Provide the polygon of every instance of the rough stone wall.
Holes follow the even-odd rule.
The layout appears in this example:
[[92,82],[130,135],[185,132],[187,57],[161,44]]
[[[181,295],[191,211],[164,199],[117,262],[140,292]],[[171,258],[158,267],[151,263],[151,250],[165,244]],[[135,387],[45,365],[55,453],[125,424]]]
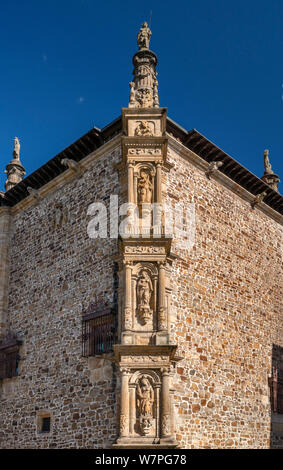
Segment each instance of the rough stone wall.
[[194,203],[196,219],[195,243],[191,251],[176,247],[174,252],[181,257],[173,263],[172,273],[173,285],[171,317],[171,341],[178,343],[178,352],[184,359],[177,364],[173,380],[175,417],[177,425],[177,438],[182,448],[268,448],[270,444],[270,406],[268,380],[271,370],[273,344],[282,345],[283,338],[282,305],[280,319],[280,290],[279,283],[282,278],[282,227],[256,209],[252,210],[249,204],[214,180],[207,179],[204,173],[181,158],[171,148],[170,159],[174,166],[167,178],[168,201],[173,205],[181,202],[185,204]]
[[[118,174],[113,165],[120,161],[120,146],[104,155],[80,178],[76,178],[43,199],[38,204],[15,216],[10,246],[11,274],[9,304],[11,329],[22,336],[24,341],[20,351],[21,358],[18,378],[4,380],[1,387],[0,412],[1,417],[0,448],[68,448],[87,447],[97,448],[106,447],[117,438],[116,421],[115,375],[110,361],[96,358],[89,359],[82,357],[82,312],[97,295],[107,299],[112,303],[114,278],[112,257],[117,251],[117,240],[103,239],[99,241],[88,237],[87,226],[92,217],[87,215],[88,206],[94,202],[103,200],[108,207],[110,195],[119,193]],[[55,202],[61,202],[68,208],[70,220],[57,229],[53,227],[53,212]],[[48,410],[51,414],[51,434],[37,433],[37,414]]]
[[[167,200],[174,204],[181,201],[186,205],[194,201],[196,216],[196,234],[194,246],[189,251],[177,245],[173,251],[180,256],[172,265],[171,342],[178,344],[178,354],[185,358],[176,365],[172,381],[177,438],[182,448],[265,448],[270,446],[271,425],[268,380],[271,370],[273,345],[282,346],[282,319],[279,302],[279,284],[282,261],[282,227],[214,180],[208,180],[205,175],[170,149],[170,160],[174,167],[167,176]],[[108,204],[110,195],[120,193],[118,174],[113,165],[120,160],[120,148],[104,155],[79,179],[73,180],[15,218],[10,250],[12,262],[9,304],[11,329],[24,337],[18,378],[4,380],[1,389],[0,412],[1,417],[0,448],[33,448],[108,447],[117,439],[116,379],[110,361],[96,358],[84,359],[81,353],[81,312],[98,294],[113,301],[114,267],[113,255],[117,253],[117,240],[91,240],[87,234],[87,208],[92,202],[103,200]],[[68,205],[71,220],[56,230],[52,227],[52,211],[56,200]],[[51,414],[51,434],[37,433],[37,414],[48,410]]]

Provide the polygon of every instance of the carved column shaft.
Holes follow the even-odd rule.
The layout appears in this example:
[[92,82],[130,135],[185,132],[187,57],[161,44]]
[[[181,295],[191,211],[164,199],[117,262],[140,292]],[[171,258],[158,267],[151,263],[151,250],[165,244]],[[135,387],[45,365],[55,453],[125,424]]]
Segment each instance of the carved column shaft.
[[128,372],[124,370],[122,370],[121,387],[121,400],[120,421],[120,437],[124,437],[128,436],[129,432],[129,390],[128,383],[129,379]]
[[170,378],[168,370],[164,370],[162,373],[162,378],[161,401],[161,433],[162,437],[167,437],[171,434],[170,413],[170,403],[169,388],[169,384]]
[[166,328],[165,305],[165,274],[166,276],[165,268],[165,264],[160,262],[159,267],[159,289],[158,294],[159,292],[158,301],[159,305],[158,306],[158,329],[161,330],[165,330]]
[[136,391],[134,387],[131,387],[129,391],[130,407],[129,427],[129,430],[130,434],[134,434],[134,427],[136,419]]
[[156,168],[156,202],[160,204],[162,204],[162,168],[161,163],[157,163]]
[[129,163],[128,166],[128,202],[131,203],[135,203],[134,190],[134,167],[132,163]]
[[124,329],[127,330],[131,329],[132,325],[132,292],[131,271],[131,267],[130,263],[126,263],[125,266],[125,300],[124,321]]

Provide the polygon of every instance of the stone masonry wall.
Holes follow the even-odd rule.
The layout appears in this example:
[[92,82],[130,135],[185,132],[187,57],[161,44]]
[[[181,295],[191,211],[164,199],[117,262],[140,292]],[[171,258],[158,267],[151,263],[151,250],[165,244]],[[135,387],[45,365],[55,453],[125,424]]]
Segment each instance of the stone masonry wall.
[[196,228],[195,243],[190,251],[181,246],[175,248],[175,253],[181,257],[173,263],[172,273],[173,285],[171,319],[171,341],[178,344],[178,354],[184,358],[176,367],[173,381],[175,417],[177,425],[177,438],[182,448],[268,448],[270,444],[270,406],[268,380],[271,370],[273,344],[283,345],[282,296],[279,284],[282,277],[282,227],[256,209],[252,210],[249,204],[238,197],[213,179],[207,179],[204,173],[187,162],[171,148],[170,160],[174,167],[168,176],[167,199],[173,206],[182,201],[186,207],[193,202],[196,216]]
[[[103,200],[108,205],[110,195],[119,193],[118,174],[113,165],[120,161],[120,146],[113,151],[104,155],[80,178],[75,178],[55,192],[51,193],[38,204],[15,216],[10,246],[11,272],[9,305],[11,329],[22,336],[24,341],[20,351],[21,358],[18,378],[4,380],[1,387],[0,412],[2,421],[0,429],[0,448],[7,448],[100,448],[109,446],[117,438],[116,421],[115,375],[110,360],[82,357],[82,312],[98,295],[112,303],[114,292],[113,254],[117,253],[117,240],[102,239],[98,240],[88,238],[87,225],[92,217],[87,215],[88,206],[94,202]],[[53,226],[54,202],[61,202],[68,208],[70,220],[55,230]],[[51,434],[37,433],[38,414],[45,411],[51,412]]]
[[[271,423],[268,378],[271,372],[273,345],[282,346],[282,305],[280,318],[279,290],[282,262],[282,227],[214,180],[208,180],[204,174],[170,148],[169,161],[175,165],[167,175],[167,200],[174,205],[181,201],[186,206],[193,202],[196,215],[196,233],[194,246],[188,251],[183,245],[173,245],[173,252],[179,256],[172,264],[171,343],[178,343],[178,355],[183,357],[174,370],[172,383],[177,440],[182,448],[266,448],[270,446]],[[18,378],[4,380],[1,387],[0,410],[0,448],[95,448],[110,447],[117,437],[116,383],[114,366],[107,359],[83,358],[81,352],[81,313],[98,294],[112,302],[114,295],[114,264],[113,255],[117,254],[117,240],[91,240],[87,234],[87,225],[90,219],[85,213],[92,202],[103,200],[108,204],[110,195],[120,193],[118,174],[113,164],[120,160],[120,147],[110,154],[106,153],[79,179],[75,179],[14,218],[10,249],[12,263],[9,302],[11,329],[24,337]],[[68,207],[71,220],[56,230],[52,227],[52,213],[55,201],[63,202]],[[52,427],[50,435],[37,433],[38,414],[50,411]]]

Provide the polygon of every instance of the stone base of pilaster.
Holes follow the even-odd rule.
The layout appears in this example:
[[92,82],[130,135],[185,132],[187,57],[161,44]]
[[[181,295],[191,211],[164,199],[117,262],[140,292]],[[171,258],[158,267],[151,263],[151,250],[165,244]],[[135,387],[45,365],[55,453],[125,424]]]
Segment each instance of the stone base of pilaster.
[[172,438],[166,438],[158,440],[150,438],[119,438],[116,444],[113,444],[112,447],[117,449],[173,449],[178,447],[178,442]]

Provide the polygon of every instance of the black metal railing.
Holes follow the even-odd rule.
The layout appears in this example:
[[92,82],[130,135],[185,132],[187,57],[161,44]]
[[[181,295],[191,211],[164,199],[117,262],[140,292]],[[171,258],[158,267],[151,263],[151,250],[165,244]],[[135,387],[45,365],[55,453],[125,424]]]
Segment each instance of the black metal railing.
[[82,355],[85,357],[99,355],[113,351],[113,345],[115,341],[116,329],[116,320],[117,316],[114,310],[108,307],[104,307],[104,309],[100,306],[96,304],[91,304],[86,313],[82,319]]

